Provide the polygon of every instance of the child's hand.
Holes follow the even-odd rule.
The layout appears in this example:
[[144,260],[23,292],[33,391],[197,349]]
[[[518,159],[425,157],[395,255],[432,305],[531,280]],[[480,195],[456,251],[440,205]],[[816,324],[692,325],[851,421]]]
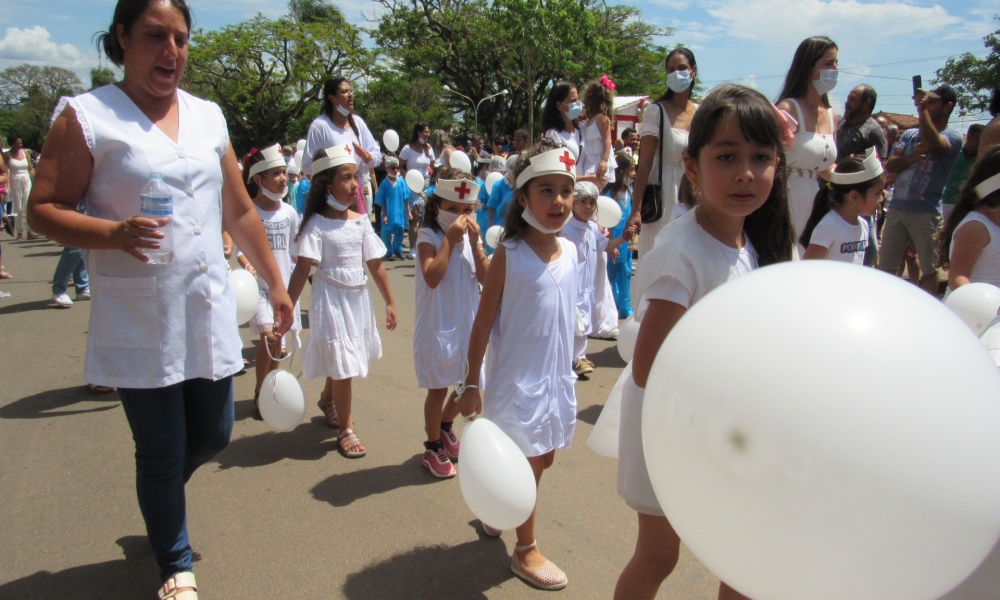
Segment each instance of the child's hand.
[[618,258],[620,254],[619,250],[616,248],[609,252],[609,256],[612,263],[617,262]]
[[637,232],[637,228],[634,224],[630,224],[625,230],[623,236],[626,240],[631,241],[635,236]]
[[397,316],[394,304],[389,304],[386,306],[387,324],[387,329],[391,331],[395,329],[397,325]]
[[467,232],[469,236],[470,242],[473,248],[478,244],[481,234],[480,228],[476,220],[470,216],[465,217],[467,224]]
[[283,286],[279,289],[270,289],[269,294],[274,316],[273,331],[275,335],[282,336],[290,330],[294,322],[294,306],[286,290]]
[[596,171],[596,175],[600,178],[605,179],[605,175],[607,171],[608,161],[606,160],[601,160],[598,166]]
[[388,225],[389,222],[387,214],[386,216],[383,216],[383,224]]
[[460,217],[449,227],[446,233],[446,237],[453,246],[457,245],[462,239],[468,227],[468,222],[464,217]]
[[256,278],[257,274],[255,270],[252,265],[248,263],[244,268],[246,271]]
[[461,414],[465,417],[474,417],[481,414],[483,405],[480,390],[475,388],[471,388],[466,390],[456,401],[459,406]]

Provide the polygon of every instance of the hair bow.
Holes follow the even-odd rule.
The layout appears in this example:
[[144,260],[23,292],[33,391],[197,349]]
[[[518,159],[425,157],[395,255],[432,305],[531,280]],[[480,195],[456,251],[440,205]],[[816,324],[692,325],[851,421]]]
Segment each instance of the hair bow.
[[616,89],[616,85],[607,75],[603,75],[600,81],[603,86],[608,89],[612,91]]
[[795,132],[798,127],[798,121],[787,112],[772,104],[772,106],[777,116],[783,131],[783,143],[786,148],[792,148],[794,145]]
[[252,156],[256,154],[258,151],[258,149],[256,148],[252,148],[249,153],[248,156]]

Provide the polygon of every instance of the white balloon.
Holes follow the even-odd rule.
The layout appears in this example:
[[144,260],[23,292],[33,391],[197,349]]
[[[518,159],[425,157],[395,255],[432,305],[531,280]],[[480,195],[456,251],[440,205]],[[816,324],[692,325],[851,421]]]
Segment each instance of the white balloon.
[[530,516],[536,503],[536,486],[533,473],[527,459],[515,443],[492,422],[484,418],[478,418],[464,428],[461,441],[462,455],[458,468],[458,479],[463,496],[470,509],[482,522],[499,529],[507,530],[521,526]]
[[254,276],[244,269],[235,269],[229,272],[229,280],[236,298],[236,320],[239,325],[247,324],[254,315],[258,307],[260,298],[259,286]]
[[384,132],[383,137],[383,142],[386,147],[390,152],[394,152],[398,149],[399,145],[399,137],[397,132],[391,129],[389,129]]
[[995,318],[1000,310],[1000,288],[990,284],[981,282],[967,284],[960,287],[951,292],[944,300],[945,305],[955,312],[973,331],[977,336],[982,334],[986,329],[988,324]]
[[620,205],[610,197],[604,196],[598,196],[597,201],[597,209],[594,214],[593,218],[600,226],[611,229],[620,223],[622,216],[622,211]]
[[299,150],[295,152],[294,157],[295,162],[299,167],[301,169],[304,152],[303,150]]
[[634,314],[628,317],[621,325],[617,339],[617,347],[619,355],[626,363],[630,363],[632,360],[637,339],[640,326],[640,323],[636,322]]
[[472,165],[468,155],[463,152],[456,151],[451,154],[449,162],[451,167],[452,167],[467,173],[472,173]]
[[296,146],[296,151],[304,151],[306,146],[306,141],[305,139],[301,139],[297,141]]
[[996,365],[1000,368],[1000,316],[998,316],[988,325],[980,337],[980,341]]
[[495,225],[488,228],[485,234],[485,240],[488,245],[494,248],[499,247],[502,236],[504,232],[504,228],[499,225]]
[[485,187],[488,194],[492,193],[492,191],[496,183],[503,179],[504,176],[503,173],[497,172],[492,172],[486,177],[485,182]]
[[305,396],[300,384],[293,374],[286,370],[280,369],[271,372],[265,378],[261,386],[259,398],[259,409],[264,421],[274,429],[280,431],[290,431],[300,424],[306,415],[306,407]]
[[404,179],[411,192],[418,193],[423,192],[425,184],[425,179],[423,175],[419,170],[411,169],[405,175]]
[[1000,535],[1000,374],[977,340],[952,312],[916,286],[881,272],[832,261],[801,261],[766,267],[713,290],[683,316],[664,341],[647,382],[642,415],[642,441],[649,474],[660,505],[685,544],[713,572],[744,595],[761,600],[928,600],[940,597],[973,571],[990,551]]

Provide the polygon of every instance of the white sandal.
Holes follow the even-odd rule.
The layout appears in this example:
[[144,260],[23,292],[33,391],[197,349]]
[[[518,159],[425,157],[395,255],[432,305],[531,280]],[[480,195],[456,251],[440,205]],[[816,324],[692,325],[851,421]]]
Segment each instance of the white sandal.
[[516,544],[512,556],[511,569],[514,574],[529,583],[543,590],[561,590],[567,586],[568,580],[564,572],[559,569],[555,564],[548,560],[538,569],[533,573],[527,573],[521,569],[518,554],[519,553],[537,546],[537,542],[533,542],[528,545],[523,545]]
[[197,587],[195,576],[191,571],[177,573],[164,583],[158,593],[160,600],[198,600]]

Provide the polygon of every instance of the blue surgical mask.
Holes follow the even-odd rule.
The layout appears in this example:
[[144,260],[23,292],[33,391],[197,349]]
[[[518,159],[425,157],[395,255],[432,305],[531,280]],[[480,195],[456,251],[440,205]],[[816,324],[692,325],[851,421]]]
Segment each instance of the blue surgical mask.
[[812,83],[817,92],[821,95],[827,94],[835,88],[837,84],[839,75],[839,70],[833,69],[822,69],[820,72],[820,78],[812,81]]
[[576,101],[568,104],[568,110],[563,112],[569,120],[573,120],[581,115],[583,108],[583,103],[580,101]]
[[692,79],[691,74],[689,70],[677,70],[668,74],[667,83],[667,87],[675,93],[681,93],[685,91],[690,87]]

